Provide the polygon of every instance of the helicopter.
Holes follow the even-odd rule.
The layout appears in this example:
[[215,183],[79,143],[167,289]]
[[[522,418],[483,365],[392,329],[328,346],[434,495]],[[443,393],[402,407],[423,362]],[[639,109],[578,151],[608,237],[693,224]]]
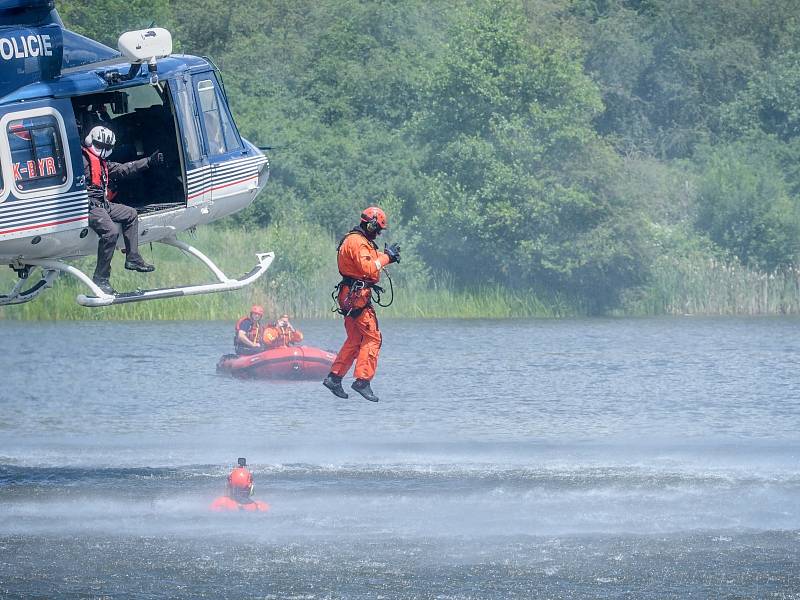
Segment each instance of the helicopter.
[[[51,286],[62,273],[74,277],[89,289],[75,298],[79,305],[93,307],[235,290],[253,283],[267,271],[275,257],[273,252],[256,253],[257,265],[241,278],[230,278],[202,251],[177,238],[177,234],[240,211],[251,204],[269,179],[269,161],[259,148],[241,136],[232,117],[220,72],[210,59],[172,53],[172,36],[166,29],[155,27],[122,33],[116,50],[64,28],[53,0],[0,0],[0,262],[15,270],[18,280],[11,291],[0,296],[0,306],[29,302]],[[176,287],[107,294],[89,276],[66,261],[96,253],[98,238],[88,225],[89,204],[82,160],[82,140],[95,125],[103,125],[115,132],[117,140],[110,160],[128,162],[162,151],[166,163],[153,175],[128,181],[113,200],[136,208],[139,214],[139,244],[158,243],[176,247],[205,264],[217,281]]]

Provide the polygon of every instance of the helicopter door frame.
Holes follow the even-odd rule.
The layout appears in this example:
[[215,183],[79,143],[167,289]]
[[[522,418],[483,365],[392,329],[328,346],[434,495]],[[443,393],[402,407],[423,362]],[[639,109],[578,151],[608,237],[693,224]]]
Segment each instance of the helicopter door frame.
[[211,198],[211,169],[205,149],[202,131],[197,106],[192,89],[191,76],[187,75],[183,78],[169,79],[169,89],[172,96],[174,110],[180,134],[180,147],[183,160],[185,179],[185,191],[187,207],[209,202]]

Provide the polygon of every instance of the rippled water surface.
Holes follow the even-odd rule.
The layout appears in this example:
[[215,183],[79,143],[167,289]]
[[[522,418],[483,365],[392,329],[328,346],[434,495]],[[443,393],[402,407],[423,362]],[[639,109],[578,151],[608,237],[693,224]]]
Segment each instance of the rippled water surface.
[[[385,339],[375,388],[382,402],[335,398],[317,382],[277,383],[228,379],[215,374],[215,362],[231,345],[231,323],[0,323],[0,597],[16,598],[378,598],[666,598],[709,597],[800,598],[800,319],[677,319],[530,321],[382,321]],[[208,504],[223,491],[225,475],[238,456],[247,456],[256,477],[256,497],[272,505],[267,514],[210,514]],[[301,323],[309,343],[336,350],[344,337],[340,321]]]

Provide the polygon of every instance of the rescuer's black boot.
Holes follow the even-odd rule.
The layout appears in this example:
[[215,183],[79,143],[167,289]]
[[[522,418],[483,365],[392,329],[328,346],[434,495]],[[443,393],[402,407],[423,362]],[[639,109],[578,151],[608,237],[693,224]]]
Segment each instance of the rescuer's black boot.
[[140,256],[139,258],[125,261],[124,268],[130,270],[141,272],[151,272],[155,270],[154,266],[150,264],[145,262]]
[[352,388],[366,399],[372,402],[378,402],[379,398],[374,394],[371,388],[369,381],[361,379],[356,379],[351,386]]
[[116,291],[111,285],[108,278],[97,277],[93,277],[93,281],[105,294],[112,295],[116,295]]
[[349,397],[347,393],[344,390],[341,384],[343,378],[332,373],[329,373],[323,381],[323,385],[329,389],[332,393],[338,397],[346,399]]

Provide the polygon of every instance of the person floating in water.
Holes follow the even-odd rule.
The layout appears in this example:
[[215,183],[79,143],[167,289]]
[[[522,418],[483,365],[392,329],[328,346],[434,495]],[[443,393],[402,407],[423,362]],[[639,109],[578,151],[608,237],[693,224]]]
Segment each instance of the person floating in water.
[[250,310],[249,316],[242,317],[235,325],[235,329],[234,348],[237,355],[249,355],[258,353],[264,350],[263,336],[264,328],[261,322],[264,312],[263,306],[258,305],[253,305]]
[[391,263],[400,263],[400,247],[395,243],[379,252],[375,239],[388,226],[386,215],[381,208],[372,206],[365,209],[361,214],[360,223],[339,242],[337,263],[342,279],[337,286],[339,312],[343,315],[347,337],[323,383],[335,395],[341,398],[349,398],[341,384],[343,376],[348,372],[354,361],[356,362],[354,373],[356,378],[351,387],[369,401],[378,402],[379,398],[373,393],[370,383],[375,374],[382,340],[375,311],[372,304],[372,288],[378,284],[382,269]]
[[265,502],[252,499],[254,488],[252,474],[247,467],[245,458],[239,458],[237,467],[232,470],[227,479],[225,495],[216,498],[210,506],[211,510],[218,512],[235,511],[267,512],[271,507]]
[[291,323],[288,314],[283,314],[276,322],[268,324],[264,330],[263,337],[263,342],[267,348],[276,348],[288,346],[301,343],[304,338],[302,332],[294,327]]

